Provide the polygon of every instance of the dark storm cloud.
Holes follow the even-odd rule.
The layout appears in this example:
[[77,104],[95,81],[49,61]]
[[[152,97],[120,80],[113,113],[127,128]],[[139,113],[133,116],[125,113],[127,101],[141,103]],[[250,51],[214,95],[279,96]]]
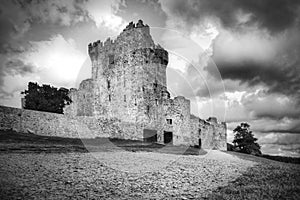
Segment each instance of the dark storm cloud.
[[22,60],[16,59],[12,60],[11,60],[5,63],[5,68],[4,66],[3,71],[5,74],[12,75],[24,75],[29,73],[33,73],[36,72],[36,67],[34,65],[30,64],[25,64]]
[[[223,79],[228,79],[241,81],[243,83],[247,83],[251,86],[261,84],[265,84],[269,89],[269,93],[279,93],[295,97],[300,103],[300,62],[299,58],[293,58],[285,63],[278,63],[275,56],[274,61],[266,62],[261,62],[253,60],[249,60],[231,61],[230,59],[226,60],[225,58],[221,59],[215,59],[216,64]],[[295,50],[292,46],[288,51],[292,51],[300,53],[300,48],[295,46]],[[214,57],[217,58],[219,52],[215,48]],[[206,69],[213,75],[214,75],[209,66]]]
[[[299,24],[299,19],[300,1],[286,0],[266,0],[262,1],[258,0],[230,0],[226,1],[212,0],[195,0],[181,1],[169,1],[167,5],[170,13],[175,16],[179,16],[186,25],[187,28],[197,25],[206,18],[210,18],[219,20],[223,26],[219,31],[219,35],[213,43],[213,54],[212,58],[215,62],[219,70],[216,74],[208,65],[207,69],[214,77],[219,71],[223,79],[232,80],[236,80],[251,86],[264,84],[269,88],[269,92],[279,93],[296,97],[300,101],[300,76],[299,57],[300,53]],[[199,94],[207,96],[210,93],[204,88],[199,90]],[[247,15],[245,19],[240,19],[246,16]],[[232,39],[235,43],[230,42]],[[268,32],[263,31],[268,29]],[[224,42],[226,46],[224,49]]]
[[[242,82],[246,82],[250,84],[250,85],[254,85],[262,82],[262,81],[270,85],[276,84],[276,86],[278,81],[282,84],[286,84],[284,82],[289,78],[284,76],[284,70],[280,68],[275,70],[274,66],[261,64],[254,61],[243,61],[238,63],[232,62],[232,63],[224,61],[225,62],[219,61],[217,61],[216,64],[223,79],[241,80]],[[212,72],[210,67],[205,68],[212,74],[214,74],[214,72]]]
[[[20,54],[26,52],[28,49],[29,48],[25,49],[26,48],[20,45],[14,45],[7,43],[3,43],[0,47],[0,54],[12,54],[10,53]],[[30,46],[29,44],[28,46]]]
[[13,75],[11,76],[19,75],[23,76],[27,74],[34,73],[35,73],[37,69],[35,65],[24,63],[22,60],[18,59],[9,59],[11,60],[1,62],[2,67],[0,69],[0,85],[4,84],[3,83],[3,79],[2,81],[3,76],[8,75]]
[[246,25],[257,25],[260,27],[268,29],[271,32],[280,32],[299,22],[298,14],[299,10],[300,1],[290,0],[228,0],[224,1],[216,0],[192,0],[184,1],[179,0],[175,1],[171,1],[169,5],[170,11],[176,15],[182,17],[189,25],[197,24],[206,17],[215,17],[220,20],[222,25],[227,28],[238,28],[241,24],[237,15],[238,11],[251,15],[249,19],[246,23]]
[[89,21],[90,19],[87,12],[82,6],[85,1],[76,0],[64,1],[46,1],[48,0],[32,1],[21,0],[15,1],[4,0],[0,2],[0,52],[5,53],[11,52],[15,49],[18,54],[20,49],[29,49],[29,41],[47,40],[52,35],[63,30],[67,27],[74,26],[79,23]]
[[59,1],[37,0],[39,1],[25,0],[19,0],[15,2],[16,6],[20,7],[23,12],[28,16],[31,23],[49,23],[56,24],[64,26],[67,26],[75,24],[81,21],[85,21],[88,17],[88,13],[86,11],[81,5],[87,1],[83,0],[79,0]]
[[22,60],[18,59],[4,59],[6,60],[1,60],[0,63],[1,67],[0,68],[0,93],[5,93],[5,97],[6,95],[7,97],[8,93],[4,91],[2,87],[4,83],[4,77],[8,75],[12,76],[19,75],[23,76],[37,72],[37,67],[29,63],[24,63]]

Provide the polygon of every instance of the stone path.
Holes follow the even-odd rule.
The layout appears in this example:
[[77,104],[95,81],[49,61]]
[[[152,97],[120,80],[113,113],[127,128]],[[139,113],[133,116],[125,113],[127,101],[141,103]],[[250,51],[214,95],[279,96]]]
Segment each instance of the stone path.
[[207,155],[201,156],[188,156],[141,152],[119,152],[110,152],[54,154],[0,154],[0,188],[1,199],[102,199],[175,199],[202,198],[208,195],[212,190],[225,185],[236,178],[249,167],[255,165],[255,162],[242,160],[234,156],[218,151],[210,151]]

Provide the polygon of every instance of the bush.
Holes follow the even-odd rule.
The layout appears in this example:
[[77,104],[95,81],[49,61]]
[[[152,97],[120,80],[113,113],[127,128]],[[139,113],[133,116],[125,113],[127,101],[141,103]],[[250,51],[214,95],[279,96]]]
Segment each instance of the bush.
[[69,91],[68,89],[64,88],[62,88],[58,89],[49,85],[43,85],[41,86],[36,83],[30,82],[28,84],[28,89],[22,92],[21,93],[21,94],[25,94],[25,103],[24,108],[26,109],[42,111],[57,113],[63,114],[63,109],[65,105],[69,105],[71,102],[71,100],[68,95]]

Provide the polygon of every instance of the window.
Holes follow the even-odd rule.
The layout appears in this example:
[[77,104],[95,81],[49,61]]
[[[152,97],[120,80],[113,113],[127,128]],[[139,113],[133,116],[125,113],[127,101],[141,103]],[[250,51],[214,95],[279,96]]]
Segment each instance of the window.
[[110,55],[108,56],[109,58],[109,64],[114,64],[114,55]]
[[107,88],[110,89],[110,82],[111,81],[107,80]]
[[126,102],[126,95],[124,95],[124,102]]
[[172,125],[172,119],[166,119],[167,123],[167,124]]

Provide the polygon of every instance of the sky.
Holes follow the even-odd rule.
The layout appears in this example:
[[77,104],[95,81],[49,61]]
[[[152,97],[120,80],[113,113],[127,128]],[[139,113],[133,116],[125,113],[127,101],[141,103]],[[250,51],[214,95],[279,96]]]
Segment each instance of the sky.
[[20,107],[21,91],[25,90],[29,81],[69,88],[77,87],[81,80],[90,77],[90,62],[87,52],[87,45],[97,40],[105,41],[107,37],[115,38],[129,22],[141,19],[149,25],[153,40],[169,51],[169,62],[167,70],[168,88],[173,96],[181,95],[191,99],[192,113],[204,119],[214,115],[221,121],[226,121],[228,126],[228,143],[233,140],[232,130],[242,122],[248,122],[264,153],[275,155],[300,156],[300,36],[300,1],[292,0],[178,0],[117,0],[113,1],[99,0],[0,0],[0,105]]

